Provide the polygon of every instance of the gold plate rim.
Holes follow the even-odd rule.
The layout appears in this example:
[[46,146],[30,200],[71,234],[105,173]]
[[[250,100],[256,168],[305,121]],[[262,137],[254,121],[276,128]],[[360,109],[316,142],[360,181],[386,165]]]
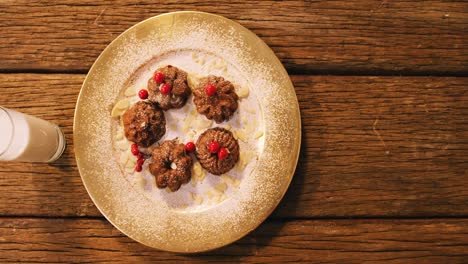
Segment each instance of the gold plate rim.
[[[145,245],[162,250],[180,253],[195,253],[208,251],[222,247],[240,239],[259,226],[276,208],[286,193],[289,186],[292,180],[299,158],[301,142],[301,122],[299,106],[292,82],[283,66],[272,50],[257,36],[252,32],[238,23],[219,15],[196,11],[177,11],[158,15],[139,22],[128,29],[121,34],[109,44],[94,62],[87,75],[80,90],[75,109],[73,128],[73,133],[75,156],[79,172],[84,185],[91,199],[103,216],[115,227],[121,232],[131,238]],[[106,209],[99,197],[90,186],[92,181],[89,170],[84,169],[89,166],[84,157],[86,152],[80,146],[81,142],[86,139],[78,124],[83,121],[83,101],[86,100],[84,92],[92,81],[90,76],[100,67],[100,63],[109,51],[115,45],[131,32],[145,24],[158,25],[158,19],[181,15],[179,14],[199,16],[204,19],[221,21],[239,30],[241,35],[252,41],[246,45],[259,45],[265,52],[268,56],[268,63],[272,64],[277,72],[283,76],[287,76],[287,80],[283,80],[284,88],[290,95],[287,103],[289,108],[293,134],[290,139],[292,151],[287,151],[290,163],[292,170],[282,180],[281,190],[270,203],[268,209],[262,212],[261,217],[257,218],[254,224],[246,225],[248,227],[225,240],[220,243],[213,242],[207,247],[181,248],[167,247],[163,245],[159,246],[149,239],[143,239],[132,232],[130,228],[115,220],[115,216]]]

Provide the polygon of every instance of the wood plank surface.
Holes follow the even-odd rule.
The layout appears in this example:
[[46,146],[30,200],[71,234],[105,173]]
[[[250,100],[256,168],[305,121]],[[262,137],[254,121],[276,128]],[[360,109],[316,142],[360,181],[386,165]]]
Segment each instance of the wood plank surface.
[[468,1],[388,1],[384,0],[324,1],[295,0],[291,1],[251,1],[247,4],[241,1],[179,1],[169,0],[162,3],[151,1],[126,1],[63,0],[50,2],[18,0],[20,1],[0,1],[0,61],[0,70],[5,72],[12,71],[62,72],[87,71],[105,46],[126,29],[138,22],[155,15],[171,11],[190,10],[210,12],[231,18],[255,32],[271,47],[289,70],[296,73],[346,73],[424,75],[468,75]]
[[0,218],[0,262],[69,263],[85,262],[90,263],[126,263],[159,262],[168,263],[193,262],[197,263],[208,262],[231,262],[280,263],[293,262],[318,263],[464,263],[468,257],[468,220],[449,219],[421,220],[308,220],[283,222],[277,221],[264,223],[250,235],[231,245],[211,252],[194,255],[186,255],[163,252],[144,246],[126,237],[104,220],[74,219],[41,219],[19,218]]
[[[313,217],[403,217],[468,216],[468,210],[468,121],[468,78],[428,77],[363,77],[331,76],[292,76],[301,108],[303,131],[302,152],[294,179],[285,197],[274,214],[274,218]],[[32,114],[59,124],[66,134],[68,146],[64,156],[58,162],[51,164],[13,163],[0,162],[0,215],[23,216],[100,216],[83,187],[73,155],[72,128],[74,107],[84,75],[52,74],[0,74],[0,105]]]

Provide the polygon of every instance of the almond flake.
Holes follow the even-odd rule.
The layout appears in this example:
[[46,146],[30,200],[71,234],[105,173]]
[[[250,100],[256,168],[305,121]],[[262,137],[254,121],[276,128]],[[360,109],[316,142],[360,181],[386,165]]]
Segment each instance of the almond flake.
[[125,90],[124,95],[128,97],[136,95],[136,90],[134,86],[131,86],[129,87]]

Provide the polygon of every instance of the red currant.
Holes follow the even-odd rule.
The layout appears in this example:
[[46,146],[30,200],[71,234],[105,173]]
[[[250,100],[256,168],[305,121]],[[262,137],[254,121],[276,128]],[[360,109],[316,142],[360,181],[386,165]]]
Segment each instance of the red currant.
[[138,166],[142,166],[144,162],[144,159],[139,159],[138,158],[137,163]]
[[135,143],[131,145],[131,153],[136,156],[140,153],[137,143],[136,145]]
[[159,84],[163,82],[164,80],[164,74],[162,72],[158,72],[154,75],[154,79],[157,84]]
[[148,91],[145,89],[141,89],[138,93],[139,98],[143,100],[147,99],[148,97]]
[[186,143],[185,147],[186,151],[191,152],[193,152],[195,149],[195,144],[193,142],[189,142],[187,143]]
[[219,146],[220,147],[218,142],[211,142],[209,145],[209,151],[214,154],[215,152],[216,154],[219,150]]
[[215,95],[216,93],[216,87],[214,85],[210,84],[209,84],[205,87],[205,91],[208,96],[210,96],[210,97]]
[[142,170],[142,166],[138,165],[136,165],[135,170],[137,172],[141,172]]
[[221,161],[222,160],[228,157],[229,152],[228,149],[224,148],[221,148],[218,153],[218,157]]
[[137,154],[137,159],[139,160],[144,158],[144,154],[140,152],[140,153]]
[[169,84],[162,84],[160,88],[161,93],[162,93],[166,95],[170,93],[171,89],[171,88]]

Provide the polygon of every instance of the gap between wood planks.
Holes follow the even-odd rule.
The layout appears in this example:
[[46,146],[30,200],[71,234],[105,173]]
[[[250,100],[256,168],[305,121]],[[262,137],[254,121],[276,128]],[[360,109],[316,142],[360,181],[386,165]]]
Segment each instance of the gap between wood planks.
[[[269,217],[262,222],[274,222],[272,223],[280,222],[299,221],[316,220],[320,221],[339,220],[432,220],[442,220],[457,219],[468,220],[468,215],[454,216],[440,216],[436,215],[432,216],[371,216],[343,217],[339,216],[331,217],[305,217],[301,216],[293,217],[282,217],[270,215]],[[108,220],[103,216],[52,216],[30,215],[0,215],[0,219],[8,218],[21,219],[53,219],[86,220]]]
[[[300,71],[293,69],[286,69],[289,75],[317,75],[338,76],[357,76],[361,77],[374,76],[386,76],[409,77],[468,77],[468,72],[463,71],[449,72],[425,71],[427,72],[409,71],[402,72],[400,71],[390,71],[386,70],[366,71],[367,72],[359,71],[331,70],[323,70],[319,69],[311,71],[310,70]],[[88,71],[78,70],[61,70],[39,69],[35,69],[0,69],[0,74],[75,74],[79,75],[88,73]]]

